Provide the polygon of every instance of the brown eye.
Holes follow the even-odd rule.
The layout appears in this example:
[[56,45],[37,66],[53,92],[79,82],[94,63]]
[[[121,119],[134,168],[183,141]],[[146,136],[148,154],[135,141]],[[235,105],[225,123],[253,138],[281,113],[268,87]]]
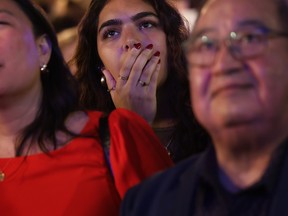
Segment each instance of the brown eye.
[[102,38],[104,39],[111,38],[116,37],[114,36],[120,35],[118,34],[120,33],[115,30],[106,30],[103,34]]
[[212,51],[213,52],[217,50],[218,48],[217,42],[208,38],[207,36],[202,36],[202,37],[196,40],[194,45],[193,45],[192,49],[197,52],[208,52]]
[[159,26],[158,25],[156,22],[150,21],[144,21],[139,24],[139,29],[147,29],[155,27]]
[[259,33],[244,33],[246,34],[242,34],[239,38],[240,43],[243,44],[250,44],[261,43],[263,40],[264,35]]

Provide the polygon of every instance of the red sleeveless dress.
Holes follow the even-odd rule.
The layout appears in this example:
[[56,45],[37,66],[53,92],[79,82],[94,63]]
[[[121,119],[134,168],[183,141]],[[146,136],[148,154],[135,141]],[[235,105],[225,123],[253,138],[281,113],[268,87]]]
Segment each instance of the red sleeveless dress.
[[[122,109],[117,109],[110,114],[109,119],[109,125],[111,137],[110,158],[114,176],[114,181],[111,175],[105,161],[102,147],[99,138],[76,138],[60,149],[53,151],[48,155],[43,153],[24,157],[10,158],[0,158],[0,169],[4,169],[6,177],[0,184],[0,215],[7,216],[110,216],[119,215],[119,208],[121,200],[127,190],[144,179],[159,171],[172,166],[171,160],[148,124],[135,113]],[[92,134],[98,136],[99,119],[102,113],[93,111],[95,112],[88,112],[89,120],[80,134]]]

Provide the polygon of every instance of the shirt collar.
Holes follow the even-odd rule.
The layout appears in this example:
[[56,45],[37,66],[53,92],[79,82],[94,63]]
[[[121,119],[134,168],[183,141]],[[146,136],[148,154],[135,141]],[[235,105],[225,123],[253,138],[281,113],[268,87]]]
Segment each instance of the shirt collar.
[[[269,165],[262,178],[258,182],[246,189],[242,190],[236,193],[241,193],[248,190],[257,190],[261,188],[269,193],[273,193],[276,184],[280,174],[281,174],[281,170],[283,161],[288,152],[287,153],[288,143],[288,138],[286,141],[281,144],[275,151],[272,157],[272,159]],[[207,184],[216,190],[218,190],[220,186],[224,189],[222,185],[219,180],[219,166],[217,162],[215,150],[213,146],[210,146],[207,150],[206,154],[204,154],[203,163],[201,164],[199,176],[201,181]]]

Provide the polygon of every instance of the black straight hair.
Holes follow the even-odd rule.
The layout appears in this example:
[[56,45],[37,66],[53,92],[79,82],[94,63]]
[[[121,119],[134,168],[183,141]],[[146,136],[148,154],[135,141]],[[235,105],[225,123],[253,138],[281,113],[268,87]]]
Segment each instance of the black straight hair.
[[42,93],[42,97],[36,117],[32,122],[24,128],[18,140],[16,152],[16,156],[23,155],[25,147],[29,149],[34,142],[38,143],[40,149],[44,152],[48,153],[50,146],[47,146],[47,141],[53,145],[53,149],[57,149],[56,131],[62,131],[71,135],[76,136],[68,130],[65,125],[65,120],[71,112],[79,110],[78,101],[78,88],[77,83],[71,73],[63,57],[59,47],[55,30],[44,12],[40,6],[31,0],[13,0],[27,16],[33,25],[33,31],[36,38],[45,34],[50,43],[52,51],[50,60],[47,65],[48,72],[44,73],[41,73]]

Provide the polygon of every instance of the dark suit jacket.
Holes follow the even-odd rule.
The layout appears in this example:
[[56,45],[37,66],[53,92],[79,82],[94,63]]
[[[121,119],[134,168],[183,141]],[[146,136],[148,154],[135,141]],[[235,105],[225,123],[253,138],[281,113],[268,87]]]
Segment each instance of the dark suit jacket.
[[[191,216],[194,211],[193,206],[195,203],[195,198],[194,193],[197,186],[197,181],[199,177],[200,170],[202,169],[204,162],[207,158],[208,150],[206,152],[198,156],[193,157],[180,163],[174,167],[166,171],[160,173],[128,191],[122,204],[121,212],[121,216]],[[286,153],[283,163],[283,168],[277,184],[275,196],[271,204],[269,216],[283,216],[288,215],[288,156]]]

